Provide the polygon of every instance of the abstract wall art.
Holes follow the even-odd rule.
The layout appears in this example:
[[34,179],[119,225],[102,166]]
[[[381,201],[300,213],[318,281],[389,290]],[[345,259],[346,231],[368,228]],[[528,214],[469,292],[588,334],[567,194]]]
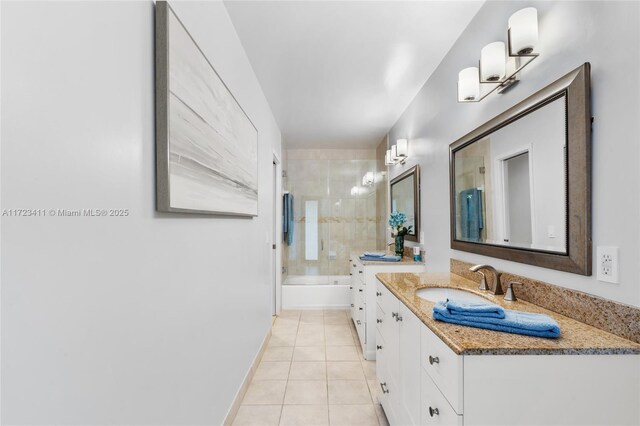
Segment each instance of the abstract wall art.
[[166,1],[157,1],[156,6],[156,156],[157,210],[163,212],[258,216],[258,184],[257,177],[258,131],[186,28]]

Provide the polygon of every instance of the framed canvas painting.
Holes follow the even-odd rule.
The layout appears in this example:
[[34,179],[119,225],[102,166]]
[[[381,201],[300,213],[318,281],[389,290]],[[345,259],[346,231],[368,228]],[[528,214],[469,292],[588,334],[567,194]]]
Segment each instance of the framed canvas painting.
[[258,133],[255,127],[176,14],[166,1],[157,1],[156,6],[156,124],[157,210],[163,212],[170,212],[254,216],[258,215],[258,186],[257,177]]

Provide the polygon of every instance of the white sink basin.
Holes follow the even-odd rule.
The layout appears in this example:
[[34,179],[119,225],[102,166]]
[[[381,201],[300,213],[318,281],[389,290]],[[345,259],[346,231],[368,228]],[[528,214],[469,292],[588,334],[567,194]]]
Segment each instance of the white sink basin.
[[451,288],[424,288],[416,291],[416,295],[421,298],[433,302],[444,301],[447,299],[456,299],[471,302],[488,302],[488,300],[476,294],[463,290]]

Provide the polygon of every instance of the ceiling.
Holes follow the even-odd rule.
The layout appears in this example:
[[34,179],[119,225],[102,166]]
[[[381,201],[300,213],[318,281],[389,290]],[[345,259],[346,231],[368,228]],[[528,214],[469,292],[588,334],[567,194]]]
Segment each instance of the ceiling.
[[478,1],[248,1],[227,0],[225,5],[281,130],[284,148],[373,148],[380,142],[423,85],[484,2]]

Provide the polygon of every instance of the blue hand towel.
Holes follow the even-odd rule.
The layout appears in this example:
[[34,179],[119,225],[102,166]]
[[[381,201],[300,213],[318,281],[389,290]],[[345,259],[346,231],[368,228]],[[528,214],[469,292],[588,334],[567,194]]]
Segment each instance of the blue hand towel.
[[433,309],[433,319],[455,324],[504,332],[527,335],[536,337],[555,338],[560,337],[560,329],[555,320],[547,315],[508,310],[505,309],[505,318],[501,319],[497,318],[452,316],[444,302],[438,302]]
[[385,256],[385,253],[383,252],[364,252],[362,256],[369,257],[381,257]]
[[360,259],[364,261],[378,261],[393,262],[397,262],[401,260],[400,256],[389,255],[385,255],[381,257],[376,257],[368,256],[362,255],[364,256],[360,256]]
[[501,307],[493,303],[471,302],[453,299],[448,299],[444,304],[451,316],[458,317],[479,317],[498,318],[500,319],[505,318],[505,310]]

